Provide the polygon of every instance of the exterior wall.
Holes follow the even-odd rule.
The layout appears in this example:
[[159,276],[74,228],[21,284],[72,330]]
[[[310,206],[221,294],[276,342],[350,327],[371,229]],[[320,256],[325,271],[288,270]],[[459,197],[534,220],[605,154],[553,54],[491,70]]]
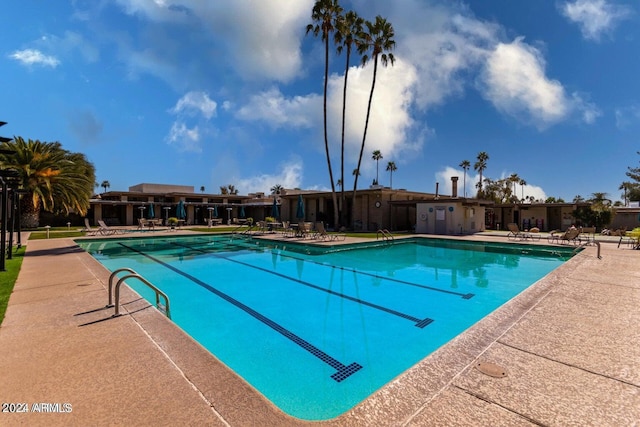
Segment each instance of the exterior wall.
[[[485,206],[473,206],[463,205],[462,201],[449,200],[451,201],[437,201],[421,203],[417,203],[416,208],[416,233],[453,235],[467,234],[484,231]],[[441,218],[437,218],[440,214]]]

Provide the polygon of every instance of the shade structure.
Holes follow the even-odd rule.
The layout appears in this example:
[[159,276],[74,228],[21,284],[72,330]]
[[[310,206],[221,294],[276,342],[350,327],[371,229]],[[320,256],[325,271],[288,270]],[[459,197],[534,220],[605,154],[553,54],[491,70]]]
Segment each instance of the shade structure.
[[274,197],[274,201],[273,202],[271,216],[277,219],[279,216],[277,201]]
[[304,219],[305,215],[304,210],[304,204],[303,200],[302,195],[299,195],[298,198],[296,216],[296,218],[300,219]]
[[186,212],[184,204],[185,203],[181,200],[180,200],[177,206],[176,211],[176,216],[180,219],[185,219],[186,217]]
[[148,213],[148,218],[151,219],[155,218],[154,204],[150,204],[149,206]]
[[245,218],[246,214],[245,216],[245,211],[244,206],[241,206],[240,208],[239,217],[241,218]]

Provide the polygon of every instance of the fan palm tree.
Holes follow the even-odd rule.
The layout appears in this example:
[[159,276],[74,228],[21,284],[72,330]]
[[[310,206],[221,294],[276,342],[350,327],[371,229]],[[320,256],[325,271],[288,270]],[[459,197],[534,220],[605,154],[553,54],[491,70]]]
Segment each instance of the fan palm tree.
[[383,157],[380,150],[374,150],[372,154],[372,159],[376,161],[376,185],[380,184],[379,183],[379,160],[383,159]]
[[483,151],[478,154],[477,159],[474,165],[474,169],[479,173],[479,180],[477,184],[478,192],[478,197],[481,197],[483,193],[483,172],[487,166],[487,161],[489,158],[488,154]]
[[525,180],[521,178],[520,178],[518,183],[521,187],[521,193],[522,199],[524,202],[524,186],[527,184]]
[[6,155],[0,155],[0,164],[3,169],[12,169],[18,172],[18,185],[25,193],[20,202],[21,214],[21,226],[28,228],[33,228],[39,225],[40,210],[67,214],[74,212],[85,216],[89,208],[95,181],[95,168],[82,153],[72,153],[63,149],[60,143],[56,142],[51,143],[31,140],[26,141],[21,137],[17,137],[13,140],[2,144],[2,149],[13,150],[16,154]]
[[327,105],[329,62],[329,42],[330,34],[335,31],[335,22],[342,13],[343,9],[338,3],[338,0],[317,0],[313,7],[311,16],[313,23],[309,24],[306,29],[307,33],[311,32],[315,36],[320,36],[325,45],[325,55],[323,113],[324,137],[325,151],[331,186],[334,211],[334,224],[338,224],[339,215],[336,192],[331,163],[329,148],[327,126]]
[[[364,66],[369,60],[369,51],[374,64],[373,71],[372,83],[369,96],[363,136],[357,166],[358,172],[361,167],[361,163],[365,146],[368,126],[378,67],[378,58],[385,68],[389,63],[394,64],[395,58],[390,51],[394,49],[395,45],[394,38],[395,34],[393,26],[387,20],[380,16],[377,16],[374,23],[366,21],[365,25],[366,29],[363,33],[363,42],[358,45],[358,51],[362,56],[362,65]],[[358,175],[354,180],[353,201],[352,206],[355,210],[355,203]]]
[[275,184],[270,190],[272,195],[273,194],[280,194],[281,190],[283,189],[282,185],[278,184]]
[[[339,182],[344,182],[344,161],[345,139],[346,107],[348,77],[350,65],[350,58],[354,45],[357,47],[361,42],[364,19],[360,17],[354,11],[350,11],[343,15],[339,15],[336,21],[336,30],[334,36],[334,40],[337,46],[337,53],[339,54],[346,49],[346,54],[343,91],[342,119],[341,136],[341,165]],[[340,205],[341,223],[344,224],[344,203],[345,201],[344,188],[341,184]]]
[[464,190],[463,191],[465,199],[466,197],[466,177],[467,171],[470,167],[470,163],[468,160],[464,160],[460,163],[459,167],[463,168],[464,173],[463,178],[463,186]]
[[397,167],[394,161],[389,161],[385,170],[390,172],[390,188],[392,188],[392,178],[393,172],[397,170]]
[[110,189],[110,184],[108,180],[105,180],[99,185],[104,188],[104,192],[106,192],[109,187]]

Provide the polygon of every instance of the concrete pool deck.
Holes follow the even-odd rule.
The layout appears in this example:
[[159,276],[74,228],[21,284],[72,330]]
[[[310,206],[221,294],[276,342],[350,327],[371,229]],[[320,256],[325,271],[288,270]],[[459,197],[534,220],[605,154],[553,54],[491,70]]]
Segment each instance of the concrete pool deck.
[[[109,272],[70,239],[28,240],[27,252],[0,331],[0,395],[2,403],[27,404],[30,413],[0,413],[0,425],[84,425],[331,426],[579,425],[610,426],[639,425],[640,411],[640,252],[617,246],[614,238],[600,244],[601,259],[596,258],[596,246],[590,246],[541,280],[340,417],[326,422],[304,422],[285,415],[127,287],[121,296],[125,315],[112,318],[113,308],[105,310]],[[483,233],[458,239],[508,242],[504,234]],[[507,374],[503,377],[488,376],[477,369],[479,363],[493,364]],[[57,410],[53,413],[33,413],[42,402],[41,408]]]

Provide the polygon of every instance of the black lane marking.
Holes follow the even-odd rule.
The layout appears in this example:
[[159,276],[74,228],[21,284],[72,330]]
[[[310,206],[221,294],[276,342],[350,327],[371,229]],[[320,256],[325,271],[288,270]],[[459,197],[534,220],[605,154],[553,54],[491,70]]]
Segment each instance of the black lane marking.
[[[384,280],[416,287],[442,293],[459,296],[463,299],[470,299],[476,295],[472,293],[463,294],[463,293],[415,283],[397,279],[381,276],[377,274],[365,272],[359,270],[336,266],[313,260],[294,256],[286,254],[285,256],[291,259],[300,260],[318,265],[349,271],[359,274],[377,278]],[[253,248],[245,243],[246,246],[242,246],[237,244],[214,241],[217,243],[226,247],[237,248]],[[194,249],[198,248],[191,248]]]
[[208,254],[232,262],[270,274],[301,284],[308,287],[358,303],[414,322],[416,327],[423,328],[435,320],[428,318],[420,319],[410,315],[354,297],[338,292],[323,288],[308,282],[288,276],[284,274],[261,267],[249,264],[239,260],[217,254],[213,252],[183,244],[172,242],[173,245]]
[[356,362],[346,365],[319,349],[312,344],[241,302],[191,275],[176,268],[150,255],[132,247],[119,243],[121,246],[138,253],[167,268],[203,287],[221,298],[239,308],[292,341],[307,351],[332,367],[338,371],[331,375],[331,378],[340,383],[363,367]]

